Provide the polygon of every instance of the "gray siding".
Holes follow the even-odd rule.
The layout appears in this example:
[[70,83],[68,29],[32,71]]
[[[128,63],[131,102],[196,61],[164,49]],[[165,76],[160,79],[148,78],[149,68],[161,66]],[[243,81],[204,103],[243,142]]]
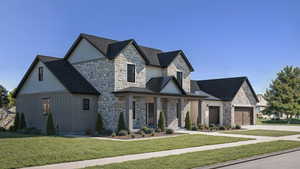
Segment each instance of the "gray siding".
[[[59,93],[49,93],[29,94],[19,95],[17,98],[17,112],[24,113],[28,127],[34,127],[40,129],[45,132],[47,116],[42,115],[42,104],[41,100],[44,98],[50,98],[50,110],[53,115],[55,125],[59,127],[60,134],[71,133],[84,133],[88,129],[95,129],[96,111],[96,105],[97,99],[95,96],[85,95],[73,95],[69,93],[65,92]],[[82,98],[90,98],[90,110],[86,111],[82,110]]]

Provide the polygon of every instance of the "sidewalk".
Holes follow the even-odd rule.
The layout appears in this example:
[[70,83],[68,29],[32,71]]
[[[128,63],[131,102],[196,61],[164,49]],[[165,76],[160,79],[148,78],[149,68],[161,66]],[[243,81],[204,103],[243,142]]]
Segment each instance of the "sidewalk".
[[273,137],[251,136],[227,134],[214,132],[197,132],[189,131],[188,134],[202,134],[218,136],[240,137],[247,138],[253,138],[256,140],[252,140],[237,142],[221,144],[211,145],[205,146],[195,147],[180,149],[168,150],[166,151],[154,152],[139,154],[127,155],[114,157],[97,159],[91,160],[87,160],[72,162],[61,163],[42,166],[30,167],[23,169],[58,169],[56,168],[65,169],[76,169],[93,166],[99,165],[103,165],[128,161],[135,160],[149,159],[150,158],[167,156],[200,151],[211,150],[230,147],[234,147],[244,145],[253,144],[272,141],[283,140],[287,140],[300,141],[298,138],[300,135],[287,136],[283,137]]

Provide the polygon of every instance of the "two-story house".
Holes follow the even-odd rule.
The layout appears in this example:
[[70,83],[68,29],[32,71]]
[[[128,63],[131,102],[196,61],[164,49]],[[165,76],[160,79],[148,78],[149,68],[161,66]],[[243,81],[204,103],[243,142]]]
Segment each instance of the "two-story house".
[[256,95],[248,79],[244,77],[195,81],[191,79],[191,73],[194,69],[182,50],[165,52],[161,50],[142,46],[132,39],[123,41],[118,41],[85,34],[80,34],[63,59],[59,58],[38,55],[35,59],[18,86],[15,94],[17,107],[17,111],[25,114],[26,121],[29,127],[45,130],[47,114],[51,112],[54,118],[55,124],[59,129],[60,133],[82,133],[87,130],[95,128],[96,117],[97,113],[101,113],[106,129],[115,130],[118,122],[119,115],[122,111],[129,131],[145,126],[156,128],[160,112],[164,113],[167,127],[172,128],[184,127],[184,118],[189,111],[194,124],[216,124],[220,125],[255,124],[255,107],[257,100]]

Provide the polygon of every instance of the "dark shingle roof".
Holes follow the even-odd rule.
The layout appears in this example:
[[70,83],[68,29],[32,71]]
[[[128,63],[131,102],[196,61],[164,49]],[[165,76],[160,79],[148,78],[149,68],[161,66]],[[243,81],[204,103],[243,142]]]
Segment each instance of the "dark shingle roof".
[[159,92],[167,85],[170,80],[174,80],[173,81],[184,95],[186,94],[184,90],[182,88],[178,83],[175,77],[171,76],[165,76],[163,77],[155,77],[150,79],[146,84],[146,88],[151,90],[155,92]]
[[83,77],[81,75],[69,62],[63,59],[54,57],[38,55],[33,62],[25,74],[23,78],[19,84],[14,95],[15,98],[19,92],[27,79],[37,63],[40,61],[44,63],[45,65],[54,75],[70,93],[83,94],[88,94],[99,95],[100,93]]
[[190,87],[191,93],[189,94],[194,95],[205,96],[206,98],[204,99],[209,100],[220,100],[220,99],[211,95],[206,92],[205,92],[200,89],[198,83],[197,85],[197,81],[193,80],[192,79],[190,83]]
[[[203,80],[195,81],[197,84],[199,89],[213,96],[225,101],[232,101],[235,96],[245,80],[247,82],[255,98],[256,99],[257,99],[256,95],[247,77],[234,77],[232,78],[213,79],[207,80]],[[198,87],[194,86],[193,85],[193,90],[194,90]],[[196,83],[192,84],[195,85],[195,84]]]
[[192,66],[189,62],[187,58],[181,50],[167,52],[163,52],[162,50],[146,47],[139,45],[134,41],[136,40],[131,39],[123,41],[118,41],[104,38],[86,34],[81,34],[72,46],[67,53],[65,57],[67,59],[70,55],[74,49],[77,44],[79,43],[82,38],[86,39],[89,42],[104,55],[108,58],[110,59],[114,59],[128,44],[133,43],[142,56],[145,60],[148,65],[163,67],[167,67],[179,53],[180,54],[184,57],[183,58],[191,70],[192,71],[194,70]]

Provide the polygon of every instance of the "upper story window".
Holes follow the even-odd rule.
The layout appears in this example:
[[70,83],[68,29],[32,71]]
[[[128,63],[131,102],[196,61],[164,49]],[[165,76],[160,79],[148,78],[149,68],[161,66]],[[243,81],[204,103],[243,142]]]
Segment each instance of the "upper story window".
[[182,79],[183,73],[181,72],[177,72],[177,80],[180,86],[182,86],[182,82],[183,78]]
[[135,65],[133,64],[127,64],[127,82],[135,82]]
[[87,98],[83,99],[83,104],[82,107],[83,105],[83,110],[89,110],[90,108],[90,99],[85,99]]
[[38,70],[38,79],[39,81],[43,81],[43,67],[39,67]]

